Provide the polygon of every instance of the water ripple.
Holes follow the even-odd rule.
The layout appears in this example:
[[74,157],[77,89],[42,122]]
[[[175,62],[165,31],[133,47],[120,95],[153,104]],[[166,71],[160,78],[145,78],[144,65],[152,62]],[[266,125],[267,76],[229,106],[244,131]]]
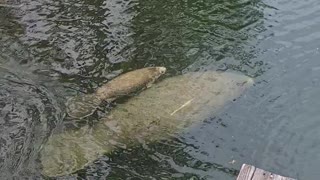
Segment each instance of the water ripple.
[[28,177],[32,174],[39,177],[40,176],[39,171],[40,168],[38,163],[36,163],[41,145],[45,140],[60,118],[61,112],[49,91],[44,87],[36,85],[29,80],[18,76],[6,69],[0,67],[0,72],[1,76],[0,81],[1,86],[0,93],[0,105],[1,109],[0,114],[0,127],[1,136],[0,140],[1,144],[0,149],[0,161],[1,177],[5,177],[9,179],[13,178]]

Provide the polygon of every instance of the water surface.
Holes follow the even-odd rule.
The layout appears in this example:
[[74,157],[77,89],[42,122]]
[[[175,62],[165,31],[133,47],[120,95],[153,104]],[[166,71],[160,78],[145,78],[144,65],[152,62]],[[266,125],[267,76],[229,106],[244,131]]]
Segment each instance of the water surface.
[[208,117],[203,124],[188,130],[173,139],[131,149],[117,151],[102,157],[88,167],[62,179],[70,178],[147,179],[234,179],[242,163],[250,163],[262,168],[299,179],[318,179],[317,166],[320,162],[318,133],[320,125],[318,121],[319,93],[320,46],[319,41],[319,2],[315,0],[304,1],[232,0],[223,1],[201,0],[162,1],[150,0],[105,1],[101,0],[91,1],[80,0],[64,1],[33,1],[11,1],[0,6],[0,108],[0,175],[6,179],[27,177],[32,178],[44,178],[40,173],[39,152],[43,143],[54,133],[96,122],[108,112],[108,108],[116,108],[116,105],[104,107],[86,121],[71,123],[65,115],[65,102],[67,98],[79,94],[92,92],[99,86],[121,73],[148,66],[166,66],[168,70],[166,78],[190,71],[206,70],[235,71],[256,78],[256,85],[214,117]]

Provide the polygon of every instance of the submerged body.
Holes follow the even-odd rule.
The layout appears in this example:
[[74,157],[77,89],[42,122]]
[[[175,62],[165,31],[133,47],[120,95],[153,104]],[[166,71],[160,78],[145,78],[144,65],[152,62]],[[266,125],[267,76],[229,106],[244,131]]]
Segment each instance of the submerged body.
[[163,74],[167,71],[165,67],[148,67],[128,72],[117,77],[101,87],[98,88],[95,93],[91,94],[77,96],[69,99],[67,103],[67,111],[68,115],[74,118],[83,118],[88,116],[92,114],[101,103],[103,101],[111,101],[121,96],[127,95],[142,89],[146,87],[150,87],[151,84]]
[[117,106],[111,111],[109,116],[104,118],[91,129],[84,127],[79,130],[66,132],[61,134],[53,135],[44,146],[41,153],[41,160],[43,167],[43,175],[56,176],[68,174],[80,169],[92,162],[104,153],[110,152],[116,148],[125,148],[136,144],[142,141],[146,143],[167,138],[184,129],[196,122],[200,122],[213,115],[227,103],[240,96],[243,91],[248,87],[253,84],[253,80],[249,77],[233,73],[223,72],[224,73],[212,72],[197,73],[190,73],[166,79],[130,99],[125,103]]

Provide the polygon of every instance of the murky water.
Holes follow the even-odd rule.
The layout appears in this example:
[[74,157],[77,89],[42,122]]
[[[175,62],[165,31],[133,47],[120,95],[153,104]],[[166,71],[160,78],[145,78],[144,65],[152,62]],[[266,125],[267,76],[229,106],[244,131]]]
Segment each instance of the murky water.
[[202,69],[231,70],[256,78],[256,85],[214,117],[210,117],[202,124],[187,130],[176,138],[138,147],[128,150],[118,150],[99,159],[84,169],[60,179],[76,178],[91,179],[103,178],[115,179],[234,179],[242,163],[249,163],[274,172],[300,179],[318,179],[319,175],[318,168],[320,151],[318,138],[320,125],[318,108],[320,104],[320,60],[319,26],[320,4],[317,0],[300,1],[238,0],[216,1],[205,0],[199,1],[158,1],[154,0],[144,1],[135,0],[119,1],[108,0],[84,1],[80,0],[64,1],[53,1],[26,0],[1,2],[0,11],[0,132],[0,176],[5,179],[20,178],[42,178],[39,157],[41,146],[53,134],[88,124],[93,124],[106,114],[110,108],[116,108],[116,105],[103,108],[86,121],[71,123],[65,115],[65,103],[68,97],[83,93],[89,93],[119,74],[123,72],[148,66],[165,66],[169,69],[166,78],[190,71],[197,71]]

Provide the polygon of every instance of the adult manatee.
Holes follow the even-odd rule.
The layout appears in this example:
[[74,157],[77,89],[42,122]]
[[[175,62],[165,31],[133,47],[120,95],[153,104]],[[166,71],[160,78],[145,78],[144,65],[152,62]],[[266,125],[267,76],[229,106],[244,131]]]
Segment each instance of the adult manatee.
[[240,96],[245,89],[253,84],[253,80],[246,76],[229,72],[218,72],[209,71],[205,72],[193,72],[178,76],[166,79],[158,83],[122,104],[117,105],[108,115],[91,128],[84,127],[79,130],[75,130],[53,135],[43,147],[41,154],[41,160],[43,167],[43,174],[49,176],[56,176],[68,174],[80,169],[92,162],[100,156],[105,153],[111,152],[115,148],[132,146],[140,142],[146,143],[163,139],[171,136],[190,126],[195,122],[200,122],[206,118],[210,117],[220,109],[227,103]]

